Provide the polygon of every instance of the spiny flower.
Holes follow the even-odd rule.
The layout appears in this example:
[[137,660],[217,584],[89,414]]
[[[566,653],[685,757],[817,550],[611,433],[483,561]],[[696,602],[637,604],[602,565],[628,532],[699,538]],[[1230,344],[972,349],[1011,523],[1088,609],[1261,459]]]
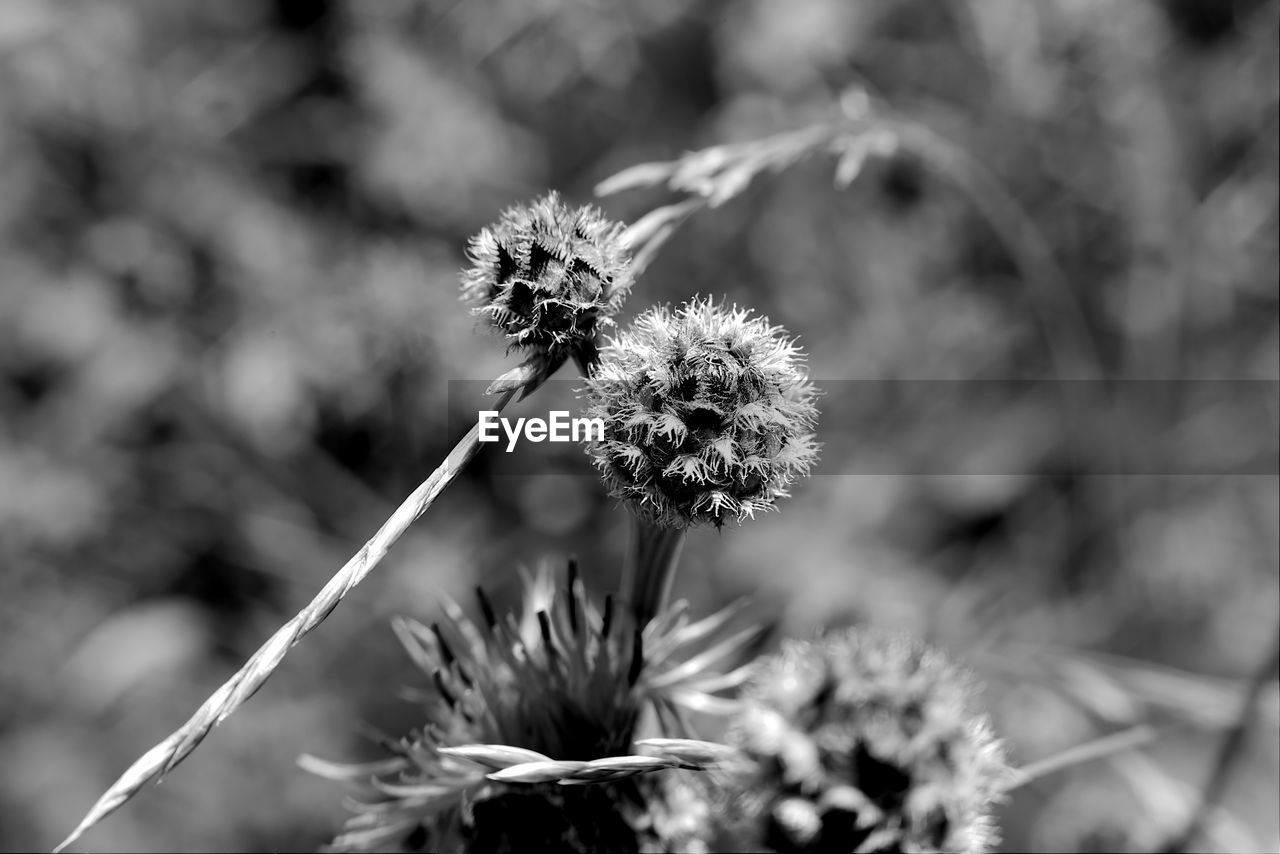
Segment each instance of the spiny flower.
[[972,683],[938,653],[903,637],[848,630],[811,642],[788,642],[778,655],[765,659],[744,689],[744,706],[731,725],[729,742],[754,761],[730,775],[728,825],[740,845],[765,845],[775,852],[939,852],[973,854],[989,850],[998,839],[988,814],[1008,778],[1002,748],[990,732],[986,718],[971,710]]
[[696,784],[669,778],[668,769],[702,769],[718,763],[730,750],[724,746],[682,738],[637,740],[642,713],[650,707],[666,731],[687,737],[686,709],[725,711],[728,703],[712,693],[742,683],[750,666],[719,674],[712,669],[737,656],[760,630],[754,626],[724,637],[722,630],[738,609],[730,608],[695,623],[690,621],[681,602],[642,629],[607,597],[602,611],[588,600],[571,562],[567,590],[557,590],[548,572],[530,580],[523,614],[498,616],[481,592],[482,625],[475,624],[450,602],[442,626],[399,620],[394,627],[415,662],[430,676],[434,688],[417,696],[425,711],[425,725],[392,745],[393,758],[365,765],[340,766],[305,757],[302,764],[313,772],[336,779],[369,781],[382,799],[353,805],[356,813],[329,849],[337,851],[419,850],[485,852],[542,851],[627,852],[695,849],[708,812]]
[[532,203],[507,209],[497,223],[480,231],[469,243],[468,252],[472,266],[462,274],[462,292],[475,312],[506,335],[510,349],[525,349],[558,365],[567,357],[575,354],[587,364],[593,359],[596,328],[612,324],[611,316],[619,310],[632,284],[629,253],[621,238],[624,226],[609,220],[592,206],[569,207],[553,192]]
[[640,316],[631,327],[610,341],[587,380],[587,415],[605,420],[605,438],[588,449],[614,495],[630,501],[641,516],[659,525],[677,527],[744,519],[771,508],[796,478],[805,475],[818,454],[814,435],[816,390],[808,379],[801,352],[781,328],[736,307],[727,308],[707,300],[693,300],[675,311],[659,306]]

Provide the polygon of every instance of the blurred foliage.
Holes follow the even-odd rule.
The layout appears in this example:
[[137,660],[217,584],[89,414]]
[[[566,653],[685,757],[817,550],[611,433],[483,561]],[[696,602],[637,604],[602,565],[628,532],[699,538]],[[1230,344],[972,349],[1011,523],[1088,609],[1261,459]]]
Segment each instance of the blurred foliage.
[[[1278,379],[1278,3],[1268,0],[817,0],[611,4],[572,0],[385,0],[375,3],[7,0],[0,8],[0,847],[49,848],[129,761],[172,729],[275,628],[308,599],[442,456],[483,400],[452,380],[488,380],[510,365],[498,340],[477,331],[456,298],[465,240],[505,207],[554,187],[578,202],[620,168],[829,121],[848,91],[864,90],[981,162],[1034,225],[1068,291],[1031,288],[1011,246],[951,176],[909,149],[873,159],[842,193],[821,157],[756,181],[738,199],[690,218],[637,285],[625,314],[702,292],[748,304],[803,338],[816,380],[834,383],[819,426],[829,453],[780,511],[737,530],[692,535],[678,591],[704,605],[752,591],[792,635],[825,623],[862,622],[913,630],[969,662],[990,683],[986,699],[1018,762],[1036,760],[1136,720],[1169,724],[1170,733],[1145,752],[1058,773],[1017,792],[1004,814],[1008,850],[1143,849],[1183,820],[1240,689],[1277,622],[1278,527],[1274,385],[1262,416],[1167,383],[1123,430],[1139,446],[1228,448],[1250,464],[1226,474],[1122,473],[1088,461],[1089,439],[1060,422],[1061,385],[995,385],[996,395],[972,395],[965,383],[869,383],[860,380]],[[386,624],[394,612],[430,618],[442,590],[464,598],[475,582],[510,597],[516,564],[576,551],[599,588],[614,584],[627,524],[576,448],[542,446],[538,475],[490,448],[266,687],[182,769],[92,832],[93,848],[121,850],[312,850],[339,826],[341,793],[295,769],[299,752],[346,760],[377,754],[368,731],[403,732],[418,721],[394,690],[413,675]],[[1268,683],[1261,726],[1205,844],[1222,849],[1279,848],[1275,682]],[[630,222],[670,196],[646,189],[606,199],[609,214]],[[534,396],[516,414],[544,411],[551,397]]]

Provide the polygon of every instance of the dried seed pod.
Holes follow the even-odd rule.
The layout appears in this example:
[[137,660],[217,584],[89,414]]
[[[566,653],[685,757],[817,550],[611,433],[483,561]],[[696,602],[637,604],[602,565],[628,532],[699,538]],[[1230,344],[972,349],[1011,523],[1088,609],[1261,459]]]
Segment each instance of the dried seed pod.
[[818,454],[813,430],[817,415],[815,388],[808,379],[801,352],[780,328],[737,308],[727,308],[707,300],[695,300],[674,311],[659,306],[645,313],[605,347],[586,384],[587,415],[605,420],[605,438],[588,449],[614,496],[628,500],[641,517],[659,525],[676,528],[744,519],[772,508],[794,480],[806,474]]
[[621,238],[624,226],[609,220],[593,206],[566,206],[554,192],[530,204],[513,207],[472,239],[468,250],[471,266],[462,273],[462,293],[475,312],[506,336],[510,349],[526,350],[526,355],[540,356],[557,365],[572,354],[591,362],[597,329],[611,324],[632,285],[629,253]]

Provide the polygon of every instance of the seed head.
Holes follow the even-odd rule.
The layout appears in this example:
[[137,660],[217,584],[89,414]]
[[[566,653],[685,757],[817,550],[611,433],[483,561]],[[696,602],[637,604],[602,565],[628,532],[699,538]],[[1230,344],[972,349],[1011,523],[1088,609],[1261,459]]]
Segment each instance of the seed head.
[[773,507],[795,479],[806,474],[818,452],[812,431],[817,417],[816,390],[808,380],[801,352],[781,329],[746,311],[696,299],[673,312],[664,306],[649,310],[609,343],[587,381],[587,415],[605,420],[605,438],[588,449],[614,496],[625,499],[646,519],[672,528],[708,523],[720,526],[728,519],[740,521]]
[[620,238],[624,227],[607,219],[592,206],[569,207],[553,192],[531,204],[512,207],[495,224],[483,230],[470,241],[468,252],[472,265],[462,275],[462,296],[473,305],[473,312],[506,335],[510,349],[523,349],[550,357],[557,364],[570,355],[593,352],[596,329],[613,323],[611,316],[619,310],[632,284],[629,253]]
[[998,839],[988,814],[1008,775],[1002,749],[989,730],[986,718],[970,710],[972,688],[967,678],[935,652],[904,638],[852,630],[809,643],[787,642],[780,654],[764,660],[744,690],[744,706],[732,724],[729,742],[753,760],[729,777],[730,830],[744,848],[762,844],[777,852],[953,852],[975,854],[989,850]]

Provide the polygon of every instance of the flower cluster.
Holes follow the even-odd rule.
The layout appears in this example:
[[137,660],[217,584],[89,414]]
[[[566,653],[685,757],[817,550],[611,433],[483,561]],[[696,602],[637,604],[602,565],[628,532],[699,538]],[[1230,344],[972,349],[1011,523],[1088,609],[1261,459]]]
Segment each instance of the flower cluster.
[[1007,771],[1001,747],[990,732],[985,718],[970,710],[972,689],[966,676],[933,651],[899,636],[848,630],[813,642],[789,642],[779,654],[764,662],[743,691],[745,704],[732,723],[730,742],[753,760],[730,778],[729,831],[742,845],[765,844],[775,852],[942,852],[972,854],[989,850],[997,840],[988,810],[1005,785]]
[[[473,240],[463,288],[480,313],[530,358],[494,385],[531,390],[568,356],[587,371],[585,416],[603,420],[605,435],[587,448],[611,492],[636,511],[636,535],[623,567],[621,600],[595,607],[571,563],[565,588],[548,571],[528,580],[523,611],[499,617],[481,591],[482,622],[472,622],[451,602],[437,625],[400,619],[394,627],[432,686],[420,694],[424,725],[390,746],[391,759],[348,767],[306,759],[315,773],[372,786],[375,800],[358,804],[331,851],[431,850],[491,854],[520,851],[600,852],[768,850],[782,854],[823,851],[981,854],[997,842],[989,811],[1008,783],[1002,748],[972,706],[970,682],[937,653],[901,637],[850,631],[786,645],[778,655],[720,672],[762,633],[754,626],[724,637],[733,608],[691,623],[684,603],[665,606],[688,527],[739,522],[770,509],[816,461],[816,394],[795,341],[762,317],[705,299],[649,310],[597,352],[595,332],[610,323],[632,283],[621,229],[590,208],[569,209],[554,195],[513,210]],[[726,745],[696,740],[687,716],[690,711],[732,715]],[[717,693],[742,687],[742,696],[728,700]]]
[[510,348],[529,350],[558,362],[576,353],[593,351],[596,328],[613,323],[611,318],[620,308],[632,284],[629,254],[621,239],[623,226],[607,219],[592,206],[569,207],[553,192],[535,202],[506,210],[497,223],[482,230],[468,245],[472,266],[462,273],[463,297],[473,305],[473,311],[506,335]]
[[557,590],[548,573],[531,580],[523,615],[497,615],[481,592],[482,624],[476,625],[450,603],[442,626],[399,620],[395,629],[414,660],[432,679],[432,689],[417,695],[425,711],[425,725],[394,745],[395,757],[368,765],[344,766],[307,758],[304,763],[312,772],[347,781],[371,781],[381,800],[362,805],[330,848],[336,851],[423,850],[485,852],[547,851],[594,852],[694,850],[705,833],[708,811],[698,784],[663,773],[673,769],[701,769],[719,762],[725,747],[684,739],[636,739],[642,712],[652,706],[666,730],[687,731],[684,708],[716,704],[711,692],[738,684],[748,671],[720,675],[708,669],[737,655],[756,630],[718,637],[731,611],[692,623],[679,604],[642,629],[608,598],[602,611],[588,600],[571,562],[567,589]]
[[798,347],[778,328],[744,310],[723,307],[708,300],[695,300],[674,311],[659,306],[645,313],[601,351],[600,360],[588,378],[586,415],[605,420],[605,438],[588,449],[614,496],[628,500],[642,517],[663,526],[680,527],[709,523],[719,527],[728,519],[742,520],[772,507],[795,479],[807,473],[818,451],[812,430],[817,416],[815,387],[809,382]]

